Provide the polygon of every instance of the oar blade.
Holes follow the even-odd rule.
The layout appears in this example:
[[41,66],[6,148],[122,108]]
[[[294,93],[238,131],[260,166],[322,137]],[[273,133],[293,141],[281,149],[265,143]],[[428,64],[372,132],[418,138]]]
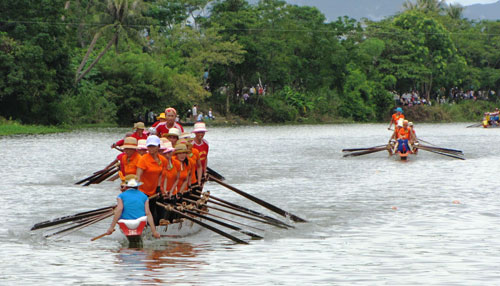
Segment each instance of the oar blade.
[[229,189],[250,200],[272,211],[281,215],[281,216],[288,217],[294,221],[295,222],[307,222],[306,220],[295,215],[289,212],[283,210],[278,207],[271,204],[256,197],[236,188],[226,183],[225,183],[218,179],[211,176],[210,175],[211,179],[212,180]]
[[347,154],[344,154],[343,157],[356,157],[358,156],[370,154],[386,150],[389,148],[386,146],[382,147],[379,147],[371,150],[355,152]]

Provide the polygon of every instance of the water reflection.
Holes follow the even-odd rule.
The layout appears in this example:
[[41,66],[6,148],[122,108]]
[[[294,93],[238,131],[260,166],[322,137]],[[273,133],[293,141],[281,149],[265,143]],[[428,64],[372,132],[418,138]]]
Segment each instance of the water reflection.
[[[136,281],[140,281],[141,284],[147,284],[151,283],[158,284],[170,283],[179,278],[177,270],[182,270],[185,275],[187,270],[194,271],[199,270],[201,266],[208,265],[205,261],[198,256],[208,250],[202,245],[197,245],[184,242],[169,241],[151,246],[154,248],[122,248],[117,251],[117,264],[127,269],[130,274],[129,279]],[[133,277],[135,272],[138,273],[137,277]]]

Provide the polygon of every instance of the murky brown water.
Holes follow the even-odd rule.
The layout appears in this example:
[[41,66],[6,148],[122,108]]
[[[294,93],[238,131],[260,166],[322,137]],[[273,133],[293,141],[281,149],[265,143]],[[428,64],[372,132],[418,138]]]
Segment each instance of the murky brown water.
[[[40,232],[29,233],[30,226],[39,221],[113,204],[117,194],[116,183],[108,182],[83,188],[72,183],[107,165],[118,154],[108,146],[125,133],[124,129],[114,129],[39,136],[0,137],[0,156],[3,168],[1,179],[0,216],[4,220],[0,231],[1,285],[117,285],[159,284],[166,285],[363,285],[494,285],[500,283],[500,231],[498,189],[500,149],[500,129],[465,128],[466,124],[439,125],[417,125],[417,135],[437,145],[464,150],[467,160],[463,161],[424,152],[406,162],[399,161],[382,152],[355,158],[342,158],[341,148],[373,146],[386,143],[390,134],[385,125],[347,125],[211,128],[206,137],[211,146],[209,165],[224,175],[228,183],[309,220],[308,224],[295,224],[295,229],[283,230],[252,222],[247,223],[264,229],[264,240],[250,241],[250,245],[236,245],[224,238],[205,230],[191,237],[150,242],[142,249],[128,249],[120,236],[106,237],[91,243],[89,238],[105,232],[110,220],[92,226],[59,239],[44,239]],[[207,188],[220,197],[259,210],[264,209],[211,182]],[[242,238],[238,233],[227,231]]]

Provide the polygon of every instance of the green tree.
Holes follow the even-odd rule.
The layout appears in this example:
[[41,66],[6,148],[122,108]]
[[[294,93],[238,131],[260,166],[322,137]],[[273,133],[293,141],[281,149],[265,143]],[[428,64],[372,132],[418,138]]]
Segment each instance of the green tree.
[[62,95],[70,88],[71,84],[70,55],[71,38],[67,34],[66,26],[58,24],[65,13],[63,0],[48,0],[40,3],[24,0],[6,0],[0,2],[0,65],[0,115],[9,118],[18,119],[26,123],[56,124],[62,122],[60,100]]
[[[106,0],[105,5],[96,5],[96,15],[100,18],[96,24],[100,27],[95,33],[91,42],[75,74],[75,84],[77,84],[85,75],[89,73],[92,69],[114,44],[117,54],[120,38],[129,39],[140,40],[140,27],[133,25],[139,23],[142,18],[142,1],[138,0]],[[103,36],[108,38],[107,44],[103,47],[101,51],[87,68],[83,70],[87,63],[98,41]]]

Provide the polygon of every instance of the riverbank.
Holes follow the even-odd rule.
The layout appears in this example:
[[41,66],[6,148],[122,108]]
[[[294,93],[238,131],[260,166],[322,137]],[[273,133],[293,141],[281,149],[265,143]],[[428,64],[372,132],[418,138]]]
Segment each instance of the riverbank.
[[114,127],[118,125],[109,123],[103,124],[85,124],[70,126],[55,126],[33,125],[25,125],[20,123],[16,121],[8,120],[0,118],[0,136],[19,135],[27,134],[26,135],[59,133],[68,132],[76,129],[95,128]]
[[23,134],[42,134],[57,133],[70,131],[70,129],[54,126],[29,125],[24,125],[14,121],[2,120],[0,123],[0,136],[16,135]]
[[[416,123],[441,123],[464,122],[481,122],[484,112],[493,111],[498,104],[486,101],[465,101],[458,104],[448,104],[429,106],[420,105],[411,107],[403,106],[405,117]],[[325,116],[319,117],[312,116],[306,117],[299,117],[297,120],[288,122],[265,122],[257,120],[246,119],[236,115],[232,115],[227,117],[217,116],[215,120],[210,120],[206,121],[208,126],[240,126],[263,125],[274,125],[278,124],[282,125],[319,124],[334,124],[357,123],[353,120],[348,118],[329,117]],[[68,126],[56,126],[26,125],[13,121],[0,118],[0,136],[23,134],[42,134],[66,132],[78,129],[97,128],[118,127],[119,125],[112,123],[88,124],[84,124]],[[385,122],[389,122],[391,113],[388,113]],[[381,123],[379,122],[365,122],[368,123]]]

